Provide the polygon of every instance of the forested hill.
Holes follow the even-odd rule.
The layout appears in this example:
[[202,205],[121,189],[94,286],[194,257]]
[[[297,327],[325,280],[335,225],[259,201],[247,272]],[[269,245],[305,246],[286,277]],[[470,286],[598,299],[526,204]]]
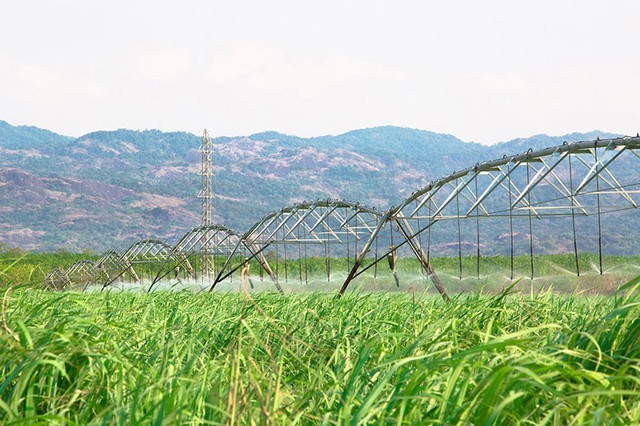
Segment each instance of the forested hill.
[[[112,247],[121,249],[139,238],[156,237],[171,240],[198,223],[199,155],[200,136],[184,132],[138,131],[122,129],[114,131],[98,131],[76,138],[59,135],[36,127],[16,126],[0,121],[0,243],[30,249],[50,250],[62,248],[77,251],[88,249],[99,251]],[[243,230],[271,211],[295,202],[320,198],[344,198],[382,209],[397,204],[417,189],[446,174],[492,158],[570,141],[588,140],[615,135],[600,132],[578,133],[556,137],[541,135],[488,146],[462,141],[454,136],[421,130],[387,126],[351,131],[341,135],[304,138],[272,132],[266,132],[244,137],[219,137],[214,139],[214,159],[215,221]]]

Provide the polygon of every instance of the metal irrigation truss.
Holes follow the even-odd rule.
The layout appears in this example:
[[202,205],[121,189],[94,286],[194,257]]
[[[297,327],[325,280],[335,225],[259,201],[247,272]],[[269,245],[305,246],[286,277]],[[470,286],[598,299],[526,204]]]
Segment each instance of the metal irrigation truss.
[[[165,259],[147,291],[151,291],[158,282],[172,273],[177,273],[183,264],[188,263],[190,258],[199,258],[201,269],[206,268],[208,274],[212,272],[214,276],[213,287],[219,281],[221,276],[227,277],[238,269],[243,266],[247,259],[256,258],[260,264],[261,268],[272,278],[278,291],[282,291],[273,272],[263,255],[246,241],[241,234],[234,230],[225,226],[212,225],[195,228],[185,234],[170,251],[171,255]],[[168,260],[172,257],[179,260],[170,265]],[[225,262],[217,271],[218,259]]]
[[45,287],[52,290],[62,290],[70,286],[71,284],[70,280],[66,274],[65,271],[57,267],[51,269],[45,277],[44,282]]
[[[339,291],[342,296],[354,279],[372,268],[376,277],[379,262],[387,260],[395,279],[395,260],[399,249],[414,255],[443,298],[448,299],[447,293],[431,264],[432,250],[431,232],[439,227],[448,231],[450,245],[457,246],[460,274],[462,278],[462,252],[472,247],[477,263],[477,274],[480,275],[481,230],[488,219],[496,222],[507,241],[511,260],[511,276],[513,280],[516,227],[526,226],[532,278],[534,274],[534,220],[551,219],[560,220],[571,236],[576,265],[576,274],[580,275],[577,223],[584,218],[594,221],[595,234],[590,236],[597,244],[600,273],[603,269],[602,215],[637,208],[640,189],[640,153],[640,136],[571,143],[486,161],[432,182],[414,193],[397,206],[384,212],[342,200],[320,200],[292,205],[273,212],[260,220],[245,233],[215,225],[198,227],[185,234],[173,247],[156,240],[146,240],[133,244],[122,256],[110,251],[91,267],[85,263],[86,274],[95,273],[104,278],[103,289],[128,272],[134,280],[140,281],[133,266],[145,263],[160,264],[149,291],[161,280],[181,271],[196,277],[192,261],[215,268],[208,289],[213,290],[218,284],[252,262],[271,278],[278,291],[282,291],[279,280],[297,279],[302,282],[308,279],[308,260],[312,257],[323,258],[327,282],[332,279],[332,262],[346,259],[346,276]],[[46,279],[52,288],[65,288],[73,281],[76,270],[53,270]],[[476,240],[470,243],[461,241],[464,226],[466,239],[471,232]]]
[[[239,241],[237,248],[244,247],[250,252],[249,260],[255,258],[268,267],[268,274],[278,283],[277,278],[279,271],[273,272],[266,261],[264,254],[267,248],[274,248],[272,252],[276,265],[280,264],[279,257],[284,260],[283,271],[286,280],[288,279],[287,260],[293,258],[298,259],[298,269],[300,281],[302,281],[302,264],[305,263],[305,280],[308,280],[306,263],[309,245],[321,246],[328,259],[331,245],[346,244],[347,258],[351,244],[357,247],[359,241],[373,232],[381,216],[376,210],[344,201],[332,200],[306,202],[283,208],[264,217],[248,230]],[[228,258],[223,268],[211,285],[210,290],[214,289],[217,284],[241,268],[242,264],[230,265],[235,253],[235,249]],[[330,275],[330,264],[327,260],[327,270]]]
[[120,257],[116,263],[116,269],[102,285],[102,290],[110,285],[126,273],[128,273],[134,281],[140,282],[139,274],[136,271],[135,266],[146,265],[164,264],[170,261],[182,265],[187,273],[193,274],[194,271],[189,261],[183,253],[174,251],[171,246],[162,241],[153,239],[145,239],[137,242],[131,245]]

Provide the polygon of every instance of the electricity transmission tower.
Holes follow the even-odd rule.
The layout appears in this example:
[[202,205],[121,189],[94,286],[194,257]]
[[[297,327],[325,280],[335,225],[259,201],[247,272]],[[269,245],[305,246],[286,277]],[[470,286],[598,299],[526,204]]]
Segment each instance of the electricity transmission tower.
[[[212,226],[212,209],[213,189],[212,178],[213,174],[212,161],[212,153],[213,147],[212,142],[206,129],[205,128],[202,138],[202,143],[199,149],[201,157],[201,168],[199,174],[201,177],[201,189],[197,197],[201,199],[202,211],[202,218],[201,227]],[[203,279],[209,281],[214,272],[214,264],[212,256],[212,247],[209,238],[205,238],[202,247],[202,268],[201,275]]]

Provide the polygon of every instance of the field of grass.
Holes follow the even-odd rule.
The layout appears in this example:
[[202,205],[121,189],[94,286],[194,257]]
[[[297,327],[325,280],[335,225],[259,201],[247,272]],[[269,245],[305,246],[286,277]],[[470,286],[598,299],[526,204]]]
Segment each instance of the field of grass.
[[640,422],[640,297],[634,280],[613,297],[543,294],[457,295],[449,304],[432,295],[419,293],[351,293],[340,300],[330,293],[228,293],[156,292],[57,293],[27,288],[3,289],[0,335],[0,423],[5,424],[177,424],[533,424],[636,424]]

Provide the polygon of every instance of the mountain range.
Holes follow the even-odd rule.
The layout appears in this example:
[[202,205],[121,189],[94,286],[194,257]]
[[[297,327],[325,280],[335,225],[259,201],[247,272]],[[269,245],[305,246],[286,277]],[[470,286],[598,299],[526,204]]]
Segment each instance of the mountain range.
[[[97,131],[76,138],[29,126],[14,126],[0,120],[0,244],[31,250],[105,251],[112,248],[121,250],[141,238],[157,238],[174,241],[183,233],[199,224],[200,207],[198,198],[200,157],[198,151],[201,140],[199,136],[184,132],[140,131],[133,130]],[[488,146],[461,140],[451,135],[407,128],[385,126],[351,131],[340,135],[305,138],[273,132],[265,132],[246,136],[214,138],[214,221],[243,231],[272,210],[300,201],[328,198],[353,200],[383,210],[398,203],[430,181],[482,161],[562,143],[618,136],[598,131],[557,136],[538,135]]]

